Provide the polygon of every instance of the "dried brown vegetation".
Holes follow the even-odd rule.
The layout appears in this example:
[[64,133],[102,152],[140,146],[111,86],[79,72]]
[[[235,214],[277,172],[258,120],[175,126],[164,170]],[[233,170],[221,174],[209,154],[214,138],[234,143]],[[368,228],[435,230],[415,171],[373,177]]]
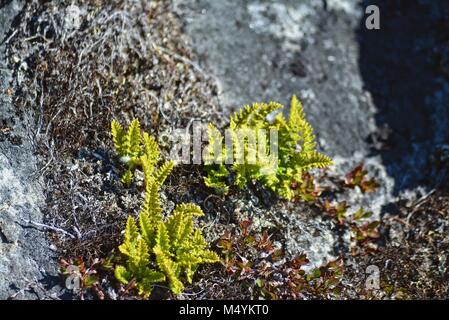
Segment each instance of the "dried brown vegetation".
[[41,174],[44,178],[47,190],[46,223],[66,231],[54,235],[62,250],[69,249],[71,254],[81,254],[93,257],[107,253],[119,239],[129,208],[137,210],[139,195],[135,188],[124,189],[117,179],[117,170],[111,157],[110,120],[114,118],[127,122],[131,117],[140,117],[144,130],[166,136],[174,127],[186,127],[192,119],[205,119],[221,123],[219,109],[214,99],[215,87],[198,66],[191,61],[192,55],[180,30],[178,22],[171,12],[169,2],[130,3],[126,1],[83,1],[73,6],[70,1],[48,2],[33,1],[26,5],[18,22],[17,31],[8,48],[11,58],[10,64],[16,69],[15,102],[21,113],[32,112],[37,120],[35,131],[35,140],[42,162]]

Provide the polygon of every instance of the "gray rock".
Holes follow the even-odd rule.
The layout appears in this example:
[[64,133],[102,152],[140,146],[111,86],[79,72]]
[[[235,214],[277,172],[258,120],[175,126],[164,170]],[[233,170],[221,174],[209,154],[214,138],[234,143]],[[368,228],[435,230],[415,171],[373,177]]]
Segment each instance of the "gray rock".
[[[364,22],[365,7],[373,1],[348,0],[281,0],[276,2],[259,0],[233,1],[177,0],[176,6],[202,66],[210,70],[219,83],[221,105],[229,112],[256,101],[277,101],[287,105],[293,93],[301,98],[307,116],[317,133],[320,149],[335,159],[335,172],[341,176],[363,161],[372,176],[377,178],[381,186],[375,193],[364,194],[357,190],[345,198],[356,211],[360,205],[375,212],[375,218],[388,211],[388,205],[402,197],[412,198],[424,184],[423,179],[429,177],[429,159],[436,146],[448,139],[448,82],[441,73],[434,71],[436,62],[430,52],[433,46],[435,56],[447,56],[448,44],[442,42],[443,35],[438,35],[440,24],[449,8],[440,1],[421,1],[406,4],[392,1],[375,1],[381,8],[381,30],[366,30]],[[304,239],[295,241],[307,243],[314,227],[309,230],[301,230]],[[443,59],[443,66],[447,72],[447,59]],[[437,181],[436,174],[430,181]],[[324,238],[321,245],[327,246]]]
[[[363,88],[363,83],[358,66],[358,45],[355,32],[361,14],[356,1],[328,1],[325,9],[322,0],[298,1],[283,0],[274,2],[253,0],[241,2],[237,5],[235,1],[196,1],[182,0],[177,2],[177,9],[185,22],[185,29],[193,41],[193,46],[199,57],[201,64],[208,68],[216,77],[221,89],[220,100],[225,110],[229,112],[256,101],[276,101],[288,106],[292,95],[296,93],[302,101],[305,111],[317,134],[320,149],[337,160],[337,170],[340,174],[358,164],[352,159],[357,151],[357,160],[366,159],[370,149],[365,138],[376,130],[374,115],[376,111],[370,96]],[[319,223],[319,217],[305,214],[291,208],[276,211],[280,219],[287,217],[287,251],[293,255],[306,251],[310,261],[308,268],[315,267],[335,258],[337,241],[334,237],[330,224]],[[358,204],[376,203],[375,208],[378,214],[385,201],[391,201],[391,183],[384,185],[376,195],[368,199],[361,195],[351,198],[355,211]],[[371,161],[378,177],[386,175],[378,157]]]
[[[372,164],[376,162],[373,174],[377,176],[388,175],[387,187],[380,190],[375,206],[381,207],[402,193],[424,184],[428,176],[429,158],[438,145],[445,143],[449,137],[447,102],[449,98],[448,65],[446,58],[449,46],[446,35],[448,6],[444,1],[421,1],[406,3],[383,0],[372,1],[352,0],[284,0],[273,2],[260,0],[236,1],[177,0],[177,10],[184,20],[186,32],[190,35],[202,65],[210,69],[217,79],[221,88],[220,101],[228,111],[256,101],[274,100],[287,105],[292,94],[296,94],[302,99],[306,114],[316,131],[322,151],[339,159],[338,163],[353,163],[356,158]],[[370,3],[380,6],[381,30],[367,30],[365,26],[365,9]]]
[[0,77],[0,219],[0,299],[14,298],[19,299],[40,299],[51,298],[53,284],[57,276],[57,263],[55,255],[50,249],[49,243],[44,232],[38,228],[42,220],[42,214],[39,208],[44,202],[39,176],[37,172],[36,158],[33,152],[32,140],[33,134],[30,130],[31,115],[23,115],[19,118],[12,105],[7,90],[11,76],[11,71],[6,68],[4,49],[4,43],[12,33],[10,27],[14,17],[21,11],[24,1],[10,1],[0,7],[0,66],[1,70]]
[[[221,101],[226,110],[234,109],[256,101],[276,101],[288,105],[293,94],[301,97],[307,116],[318,133],[321,149],[333,156],[337,155],[347,157],[351,156],[355,151],[366,150],[367,146],[364,140],[375,128],[374,117],[375,109],[368,95],[363,90],[363,84],[358,68],[358,46],[355,35],[360,11],[352,8],[357,4],[353,1],[344,1],[347,5],[334,1],[336,8],[325,11],[322,0],[300,1],[244,1],[236,5],[236,1],[189,1],[183,0],[178,2],[178,9],[186,21],[185,26],[186,32],[193,38],[193,46],[202,64],[206,65],[217,78],[221,86]],[[342,10],[347,6],[353,9]]]

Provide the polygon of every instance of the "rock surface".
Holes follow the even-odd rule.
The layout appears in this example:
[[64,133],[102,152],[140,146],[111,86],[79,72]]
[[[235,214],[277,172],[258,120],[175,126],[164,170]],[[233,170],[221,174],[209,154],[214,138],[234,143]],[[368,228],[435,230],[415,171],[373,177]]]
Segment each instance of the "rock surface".
[[[431,46],[444,57],[444,45],[437,28],[445,13],[441,1],[421,1],[416,4],[401,4],[388,1],[373,1],[381,9],[381,30],[367,30],[365,26],[365,7],[374,3],[355,0],[284,0],[273,2],[257,0],[242,1],[237,5],[232,1],[178,0],[176,8],[184,23],[185,32],[193,39],[193,47],[199,56],[200,64],[215,76],[220,88],[220,103],[229,112],[256,101],[277,101],[287,105],[292,94],[298,95],[302,100],[306,114],[317,134],[320,149],[334,158],[338,175],[346,173],[363,161],[370,173],[381,185],[375,193],[366,194],[356,191],[339,199],[349,201],[354,211],[362,206],[375,212],[374,218],[379,219],[380,215],[389,213],[389,204],[403,197],[410,199],[417,196],[417,187],[432,185],[435,180],[428,171],[429,161],[438,144],[448,139],[448,82],[443,73],[432,69],[435,61],[429,51]],[[318,242],[324,248],[330,244],[325,237],[312,238],[313,230],[318,228],[312,224],[308,229],[304,223],[299,237],[306,242]],[[316,262],[323,260],[324,251],[319,253],[311,247]],[[434,30],[427,39],[428,30]]]
[[363,82],[358,69],[358,47],[355,32],[361,12],[354,2],[345,1],[347,8],[339,2],[333,1],[335,7],[328,5],[327,9],[323,7],[323,1],[277,1],[273,3],[265,1],[246,1],[237,6],[231,1],[180,1],[179,10],[184,13],[186,31],[193,38],[193,45],[204,65],[211,69],[221,85],[221,101],[226,108],[233,109],[257,101],[275,100],[287,105],[293,93],[300,96],[309,119],[317,132],[322,150],[334,156],[350,157],[356,151],[366,152],[367,148],[365,137],[375,130],[374,115],[376,110],[369,96],[363,89]]
[[10,1],[0,7],[0,116],[0,184],[0,299],[14,298],[21,299],[40,299],[49,298],[54,278],[57,274],[57,266],[54,252],[50,248],[50,244],[45,235],[39,228],[43,216],[39,208],[44,200],[31,140],[33,134],[29,129],[30,114],[18,117],[12,105],[8,90],[9,83],[11,76],[11,71],[6,68],[4,44],[13,33],[10,28],[14,18],[20,11],[23,5],[23,1]]
[[315,129],[321,150],[334,158],[340,172],[347,172],[364,158],[371,172],[384,182],[380,190],[368,199],[359,199],[360,203],[370,202],[378,213],[382,206],[392,200],[393,182],[387,175],[380,156],[369,158],[371,146],[366,139],[377,132],[375,117],[377,111],[370,94],[364,88],[363,80],[359,70],[359,46],[356,33],[363,12],[358,1],[293,1],[285,0],[274,3],[254,0],[243,2],[238,6],[231,2],[189,1],[178,1],[178,9],[185,22],[185,30],[193,38],[193,46],[199,55],[201,63],[213,72],[221,86],[221,101],[226,110],[230,110],[255,101],[273,100],[288,105],[291,95],[296,94],[302,100],[307,117]]
[[[211,70],[217,79],[220,89],[220,100],[225,110],[230,111],[256,101],[276,101],[288,106],[292,94],[298,95],[302,101],[308,118],[315,129],[321,150],[335,159],[339,174],[349,171],[360,162],[364,160],[372,174],[382,181],[380,190],[371,195],[354,194],[350,200],[354,210],[363,205],[379,214],[383,205],[392,201],[393,182],[388,176],[379,156],[367,159],[370,147],[365,139],[376,131],[375,117],[376,109],[369,93],[365,91],[358,64],[359,48],[355,31],[362,13],[356,1],[291,1],[287,0],[272,2],[254,0],[242,2],[238,5],[230,1],[184,1],[178,1],[177,8],[185,22],[185,30],[193,40],[193,45],[203,66]],[[308,252],[311,267],[317,267],[341,253],[336,250],[337,242],[332,233],[315,218],[300,219],[294,218],[305,214],[289,209],[284,216],[289,218],[284,223],[292,241],[287,242],[287,250],[293,253]]]
[[[297,94],[302,99],[305,111],[319,138],[320,149],[336,159],[338,170],[344,171],[360,161],[365,161],[373,174],[382,181],[382,186],[375,196],[360,200],[360,204],[369,202],[376,212],[403,192],[424,184],[430,157],[436,146],[449,138],[448,113],[447,49],[444,27],[448,8],[442,1],[420,1],[406,4],[392,1],[326,0],[284,0],[273,2],[255,0],[243,1],[236,5],[233,1],[177,0],[177,9],[184,20],[185,30],[193,39],[193,45],[200,58],[201,64],[215,75],[221,87],[221,102],[228,111],[256,101],[275,100],[287,105],[292,94]],[[365,9],[370,4],[379,5],[381,15],[381,30],[367,30],[365,26]]]

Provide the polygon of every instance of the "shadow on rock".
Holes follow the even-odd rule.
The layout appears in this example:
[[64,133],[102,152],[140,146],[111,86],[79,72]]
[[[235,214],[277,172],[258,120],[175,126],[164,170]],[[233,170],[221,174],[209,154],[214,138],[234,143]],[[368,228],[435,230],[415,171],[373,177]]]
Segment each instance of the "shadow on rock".
[[429,175],[430,158],[440,144],[448,141],[448,113],[449,87],[448,83],[449,65],[447,61],[449,49],[449,4],[445,1],[424,1],[379,0],[362,2],[363,9],[374,3],[380,10],[380,30],[368,30],[365,26],[365,16],[361,20],[357,34],[360,47],[359,68],[366,88],[371,94],[378,111],[376,117],[378,132],[369,137],[373,155],[380,154],[390,176],[395,179],[395,193],[422,185],[434,185],[436,180]]

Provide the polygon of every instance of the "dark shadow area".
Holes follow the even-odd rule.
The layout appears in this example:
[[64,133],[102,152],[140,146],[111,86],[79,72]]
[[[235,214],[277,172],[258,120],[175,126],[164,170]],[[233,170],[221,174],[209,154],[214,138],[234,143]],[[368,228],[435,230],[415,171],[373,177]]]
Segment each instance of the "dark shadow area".
[[447,73],[449,69],[447,64],[449,37],[449,2],[441,0],[375,0],[362,2],[363,13],[367,6],[373,4],[380,8],[380,30],[368,30],[365,26],[366,15],[362,17],[357,35],[360,46],[359,66],[366,90],[370,92],[378,112],[375,119],[379,132],[368,138],[372,146],[372,155],[380,154],[390,176],[395,179],[395,193],[421,185],[433,185],[436,179],[428,174],[431,155],[435,152],[438,144],[447,139],[447,131],[444,125],[449,128],[449,120],[441,110],[449,108],[449,104],[444,106],[438,105],[448,101],[448,91],[443,90],[448,81]]

